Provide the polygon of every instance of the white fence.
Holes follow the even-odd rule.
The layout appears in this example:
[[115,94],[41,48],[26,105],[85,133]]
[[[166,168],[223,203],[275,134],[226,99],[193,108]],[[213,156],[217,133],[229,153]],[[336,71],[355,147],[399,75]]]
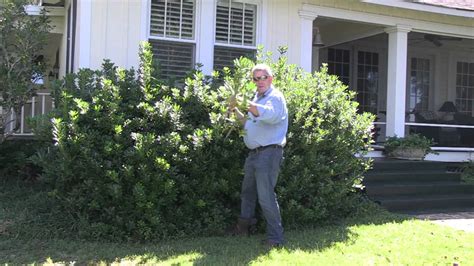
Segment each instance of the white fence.
[[[0,107],[0,114],[3,114],[7,116],[6,123],[6,133],[11,133],[15,136],[32,136],[34,135],[31,129],[27,123],[27,119],[33,117],[47,113],[54,108],[54,102],[49,92],[40,92],[29,101],[22,107],[20,117],[15,117],[15,114],[13,112],[4,110]],[[14,131],[17,118],[20,120],[20,127],[15,131]]]

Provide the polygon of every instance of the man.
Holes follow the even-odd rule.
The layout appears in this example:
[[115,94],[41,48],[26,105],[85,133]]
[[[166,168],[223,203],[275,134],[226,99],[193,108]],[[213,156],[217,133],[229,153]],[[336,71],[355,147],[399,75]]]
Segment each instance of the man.
[[259,64],[252,68],[253,80],[257,87],[257,91],[253,101],[249,103],[247,117],[233,104],[229,106],[244,126],[245,131],[244,140],[245,144],[250,150],[244,166],[245,177],[242,184],[241,197],[241,214],[233,234],[248,235],[249,227],[255,224],[255,211],[257,198],[261,208],[267,224],[267,237],[265,244],[269,247],[281,246],[284,240],[279,206],[274,191],[283,155],[283,147],[286,143],[286,135],[288,127],[288,112],[283,94],[272,86],[273,75],[269,65]]

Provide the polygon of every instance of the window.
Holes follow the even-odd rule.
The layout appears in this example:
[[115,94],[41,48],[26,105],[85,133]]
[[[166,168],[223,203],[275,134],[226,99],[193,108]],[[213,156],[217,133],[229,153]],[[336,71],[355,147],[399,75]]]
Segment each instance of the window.
[[409,105],[408,107],[410,111],[422,112],[423,111],[428,111],[429,104],[429,100],[430,76],[430,60],[423,58],[415,58],[411,58],[410,67],[411,68],[410,75],[409,85],[408,89]]
[[379,82],[379,64],[378,53],[360,51],[358,52],[357,73],[357,100],[360,104],[360,110],[366,112],[370,112],[377,115],[378,92]]
[[152,46],[153,53],[160,66],[161,73],[164,78],[181,78],[185,76],[187,72],[193,68],[195,63],[195,18],[196,0],[152,0],[151,3],[149,40]]
[[350,50],[330,48],[328,50],[328,73],[332,75],[337,75],[344,84],[349,86],[350,82]]
[[474,106],[474,63],[462,62],[457,62],[456,73],[456,105],[458,112],[460,112],[471,116],[473,112]]
[[224,47],[216,46],[214,50],[214,69],[219,70],[223,69],[224,67],[228,67],[233,66],[233,61],[234,59],[242,57],[255,58],[255,50]]
[[[338,76],[341,81],[351,89],[357,91],[357,100],[359,103],[359,112],[370,112],[376,114],[378,107],[379,75],[379,54],[377,53],[362,51],[351,49],[329,48],[327,54],[328,72],[329,74]],[[355,60],[357,65],[351,68],[352,60]],[[357,54],[357,57],[352,58],[351,53]],[[350,75],[352,71],[355,75]]]
[[166,78],[181,78],[185,76],[187,72],[194,68],[194,45],[188,43],[170,42],[159,40],[150,40],[151,46],[152,44],[152,49],[155,59],[157,59],[159,64],[161,75]]
[[218,0],[216,10],[216,30],[214,54],[214,69],[221,69],[226,66],[231,66],[234,59],[241,56],[254,57],[256,50],[256,37],[257,5],[248,3],[229,0]]

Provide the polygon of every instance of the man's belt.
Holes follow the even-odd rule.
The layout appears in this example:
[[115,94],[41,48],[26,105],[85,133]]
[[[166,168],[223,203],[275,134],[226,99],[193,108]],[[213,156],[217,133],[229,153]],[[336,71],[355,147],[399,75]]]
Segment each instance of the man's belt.
[[277,144],[270,144],[272,145],[261,146],[250,150],[250,153],[257,153],[262,151],[266,149],[273,148],[282,148],[282,146]]

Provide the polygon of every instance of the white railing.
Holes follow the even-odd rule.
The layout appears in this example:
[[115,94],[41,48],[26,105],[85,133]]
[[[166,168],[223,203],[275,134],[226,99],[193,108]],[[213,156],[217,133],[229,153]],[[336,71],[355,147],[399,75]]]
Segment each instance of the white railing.
[[[50,111],[54,108],[54,102],[49,92],[42,92],[38,93],[21,108],[21,113],[19,118],[11,111],[4,113],[7,117],[6,122],[6,133],[10,133],[15,136],[32,136],[34,135],[31,129],[27,124],[26,119],[45,114]],[[18,118],[20,121],[20,125],[17,130],[14,129]],[[0,112],[3,112],[3,110],[0,106]]]
[[474,125],[464,124],[438,124],[428,123],[406,122],[405,125],[408,126],[429,129],[429,132],[418,132],[422,135],[429,134],[429,137],[435,137],[435,142],[439,142],[437,146],[454,150],[461,148],[465,150],[474,151],[472,135],[474,137]]
[[406,122],[405,125],[411,126],[430,127],[450,128],[463,128],[474,129],[474,126],[470,125],[466,125],[448,124],[436,124],[424,123]]
[[[436,147],[433,147],[433,149],[440,150],[438,149],[456,151],[460,150],[465,151],[474,151],[473,142],[471,141],[466,142],[471,134],[474,135],[474,125],[464,124],[437,124],[427,123],[405,122],[405,126],[410,127],[434,128],[432,129],[438,128],[437,136],[440,142]],[[386,122],[373,122],[374,127],[380,127],[379,138],[381,139],[385,139],[385,132]],[[372,145],[375,147],[381,147],[384,145]],[[471,130],[473,131],[466,132],[466,130]],[[425,135],[421,131],[420,134]],[[408,134],[408,131],[405,133]]]

